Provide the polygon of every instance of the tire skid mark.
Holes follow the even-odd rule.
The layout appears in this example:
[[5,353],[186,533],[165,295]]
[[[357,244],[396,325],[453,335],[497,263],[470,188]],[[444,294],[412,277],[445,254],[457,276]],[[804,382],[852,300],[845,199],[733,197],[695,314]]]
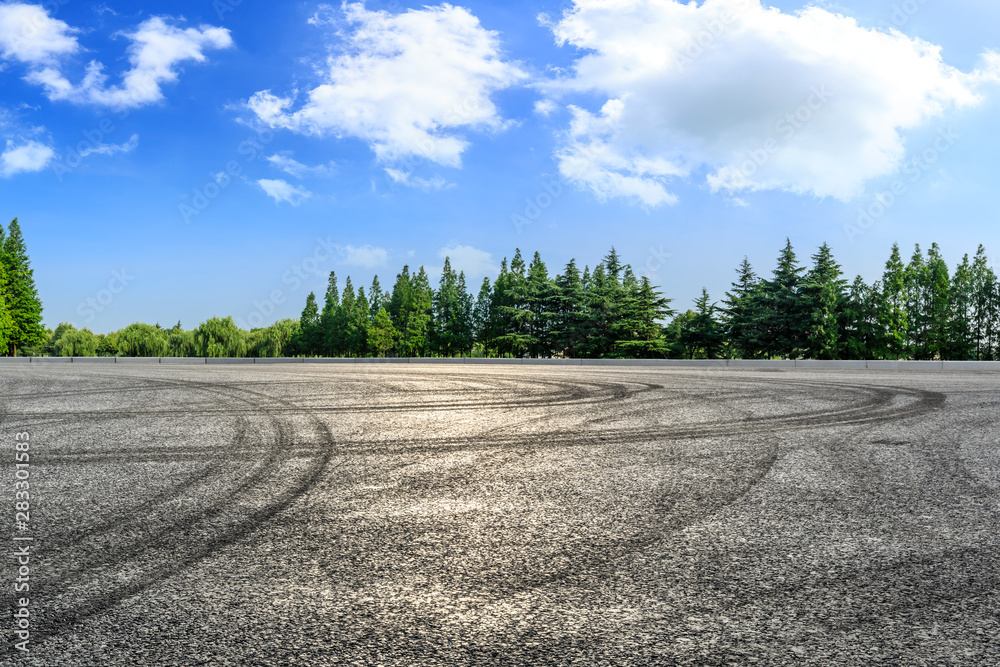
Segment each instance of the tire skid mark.
[[[178,542],[170,540],[180,528],[194,528],[228,509],[224,501],[232,501],[235,495],[246,495],[255,490],[253,484],[267,477],[267,465],[258,465],[258,473],[251,473],[252,479],[243,479],[238,493],[232,493],[208,508],[202,514],[160,530],[155,538],[144,537],[144,545],[120,550],[99,560],[108,569],[116,567],[127,570],[129,565],[134,565],[137,558],[150,553],[156,547],[167,548],[167,561],[145,566],[142,574],[125,583],[120,583],[58,612],[57,618],[43,625],[38,632],[39,640],[68,631],[78,622],[113,607],[123,600],[177,573],[215,551],[249,535],[260,525],[286,509],[316,483],[332,458],[332,436],[327,425],[316,418],[310,418],[311,426],[320,443],[314,447],[306,469],[289,487],[276,494],[276,500],[254,510],[239,520],[229,523],[221,530],[213,530],[211,538],[187,544],[187,549],[177,550]],[[271,450],[269,461],[277,460],[289,436],[287,423],[281,423],[280,436]],[[283,400],[267,396],[267,403],[261,403],[256,412],[274,419],[274,408],[266,404],[289,404]],[[105,586],[115,578],[113,573],[101,573],[100,586]],[[96,573],[92,567],[87,571],[72,573],[78,576]],[[189,383],[206,389],[205,383]],[[237,400],[250,401],[246,397],[234,396]],[[234,390],[242,393],[261,394],[244,390]],[[303,449],[297,448],[295,453],[300,456]],[[184,382],[168,384],[189,384]]]

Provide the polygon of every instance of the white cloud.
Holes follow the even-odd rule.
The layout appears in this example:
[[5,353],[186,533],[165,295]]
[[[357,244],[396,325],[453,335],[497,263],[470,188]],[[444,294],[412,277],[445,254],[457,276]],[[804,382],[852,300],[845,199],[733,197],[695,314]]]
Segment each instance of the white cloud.
[[[503,61],[496,33],[485,30],[468,10],[446,4],[397,14],[366,10],[361,3],[345,3],[342,8],[343,52],[328,59],[324,82],[309,92],[304,105],[293,111],[293,98],[274,95],[268,90],[258,92],[249,99],[248,106],[265,124],[307,134],[357,137],[368,142],[381,162],[390,163],[415,157],[458,168],[468,141],[454,131],[464,127],[497,130],[507,127],[489,96],[516,83],[527,77],[517,66]],[[328,22],[326,10],[311,21],[314,25]]]
[[607,100],[599,111],[570,106],[573,118],[556,155],[562,176],[602,197],[626,197],[650,206],[674,202],[670,182],[704,169],[707,183],[713,190],[731,193],[769,188],[848,200],[861,192],[867,181],[897,171],[905,152],[904,133],[956,108],[979,102],[978,84],[1000,78],[1000,54],[985,53],[983,68],[967,74],[945,64],[937,46],[902,34],[860,27],[855,20],[815,6],[790,14],[762,6],[759,0],[706,0],[700,4],[660,0],[576,0],[574,8],[551,27],[558,42],[581,49],[571,76],[539,85],[549,97],[577,93],[599,94]]
[[23,172],[36,172],[44,169],[55,156],[54,150],[50,147],[37,141],[28,141],[16,146],[13,141],[8,139],[6,149],[0,156],[0,176],[5,178]]
[[0,57],[33,65],[44,65],[52,62],[60,56],[76,53],[80,47],[74,35],[76,31],[63,21],[52,18],[42,6],[19,3],[0,4]]
[[[139,25],[134,32],[125,34],[133,42],[129,48],[129,60],[132,67],[122,75],[122,84],[107,86],[108,78],[101,63],[92,60],[87,66],[83,80],[75,85],[66,78],[52,56],[73,52],[64,39],[59,51],[50,50],[47,55],[39,51],[32,59],[18,58],[33,66],[26,77],[28,81],[42,86],[50,100],[66,100],[77,103],[101,105],[121,109],[140,107],[163,99],[161,84],[177,81],[178,75],[177,66],[187,61],[202,62],[206,60],[204,50],[229,48],[233,44],[229,31],[223,28],[207,26],[183,29],[169,24],[161,17],[153,17]],[[70,29],[63,22],[54,22],[61,25],[64,33]]]
[[135,149],[138,145],[139,135],[133,134],[127,142],[122,144],[98,144],[81,150],[79,154],[81,158],[94,154],[103,155],[113,155],[119,153],[128,153]]
[[289,203],[293,206],[297,206],[306,199],[312,196],[312,193],[302,188],[296,187],[281,179],[261,179],[256,182],[264,191],[267,195],[271,197],[279,204],[284,201]]
[[464,271],[467,278],[474,277],[481,277],[497,273],[499,268],[493,259],[491,253],[470,246],[453,243],[438,251],[437,255],[440,259],[449,258],[452,267],[455,272]]
[[308,176],[330,176],[336,173],[335,164],[331,162],[325,165],[308,166],[297,161],[287,154],[277,154],[268,157],[267,159],[272,165],[290,175],[297,178],[302,178]]
[[543,99],[535,101],[533,108],[535,113],[545,116],[549,115],[556,110],[557,106],[553,100],[547,99]]
[[418,188],[427,191],[439,190],[455,186],[441,176],[436,174],[431,180],[413,176],[411,172],[386,167],[385,172],[394,183],[410,187]]
[[355,247],[350,245],[342,246],[337,246],[340,253],[340,262],[345,265],[356,266],[371,269],[386,266],[388,262],[388,252],[386,249],[366,244],[360,247]]

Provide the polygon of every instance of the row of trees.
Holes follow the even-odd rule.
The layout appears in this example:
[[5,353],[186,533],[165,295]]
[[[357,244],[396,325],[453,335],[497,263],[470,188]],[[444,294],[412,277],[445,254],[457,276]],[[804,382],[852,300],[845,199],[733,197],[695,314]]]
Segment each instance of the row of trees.
[[45,342],[47,335],[42,323],[42,304],[38,296],[26,247],[18,220],[14,218],[6,230],[0,224],[0,355],[16,355],[20,349]]
[[809,268],[800,264],[789,240],[769,278],[759,276],[746,258],[738,268],[736,281],[719,304],[704,290],[691,309],[678,314],[648,278],[638,278],[613,249],[591,270],[572,261],[553,277],[537,252],[527,263],[518,250],[493,281],[484,279],[475,297],[467,287],[465,274],[454,270],[447,258],[436,289],[424,269],[402,268],[390,290],[383,289],[377,276],[369,287],[355,287],[348,276],[341,290],[336,273],[330,273],[322,303],[310,292],[299,320],[285,319],[265,328],[243,331],[229,318],[213,318],[186,332],[179,324],[170,329],[138,323],[104,336],[63,324],[52,333],[42,352],[59,355],[184,356],[490,356],[658,358],[961,359],[1000,359],[1000,285],[983,248],[950,271],[935,243],[925,253],[918,245],[907,263],[894,245],[881,278],[869,285],[859,276],[849,284],[826,243],[814,253]]
[[746,258],[737,271],[738,277],[720,306],[712,302],[704,289],[694,308],[672,321],[668,336],[682,344],[686,356],[759,358],[969,360],[993,360],[1000,357],[1000,286],[982,245],[972,259],[967,254],[951,273],[936,243],[924,253],[917,245],[908,263],[904,263],[898,245],[894,245],[881,278],[869,286],[859,275],[849,285],[826,243],[812,257],[812,268],[801,267],[789,241],[781,252],[771,278],[759,278]]
[[321,310],[313,293],[308,296],[300,321],[300,331],[292,340],[291,350],[296,354],[335,356],[449,356],[478,354],[484,356],[519,356],[662,357],[668,351],[661,322],[670,312],[667,299],[658,294],[647,278],[637,279],[630,266],[622,264],[614,248],[592,272],[586,266],[582,274],[572,260],[561,274],[552,277],[537,251],[528,265],[518,250],[508,264],[505,257],[495,283],[485,277],[475,298],[468,292],[464,272],[455,273],[447,257],[437,289],[432,288],[423,266],[414,275],[405,265],[391,291],[383,291],[377,275],[367,293],[363,286],[355,290],[349,276],[341,294],[335,272],[331,272]]

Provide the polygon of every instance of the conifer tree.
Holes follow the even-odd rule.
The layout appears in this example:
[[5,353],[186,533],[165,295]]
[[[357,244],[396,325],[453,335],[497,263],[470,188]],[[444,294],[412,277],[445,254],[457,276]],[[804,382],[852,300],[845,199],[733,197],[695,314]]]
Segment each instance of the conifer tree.
[[46,339],[45,329],[42,325],[42,304],[37,293],[34,278],[18,218],[14,218],[9,226],[0,256],[6,270],[6,296],[5,303],[11,321],[7,344],[10,355],[17,356],[18,349],[43,343]]
[[893,243],[890,257],[886,263],[882,281],[880,321],[885,330],[885,338],[886,354],[897,360],[907,354],[909,319],[907,309],[907,281],[906,268],[901,259],[898,244]]
[[761,284],[746,256],[743,261],[737,271],[738,276],[736,281],[732,283],[732,291],[726,293],[721,314],[722,326],[731,347],[732,354],[738,358],[758,358],[760,347],[758,333],[760,314],[757,308],[759,301],[756,297]]
[[802,281],[800,292],[805,329],[803,340],[803,352],[808,358],[819,359],[835,359],[838,355],[838,343],[840,335],[840,311],[843,304],[846,282],[842,277],[841,268],[835,261],[828,245],[824,243],[813,257],[814,265]]
[[761,323],[760,338],[764,352],[769,356],[798,357],[804,341],[806,320],[804,315],[800,293],[802,267],[798,265],[790,240],[786,238],[786,245],[779,256],[777,265],[771,280],[764,281],[761,292],[761,307],[763,311],[759,319]]

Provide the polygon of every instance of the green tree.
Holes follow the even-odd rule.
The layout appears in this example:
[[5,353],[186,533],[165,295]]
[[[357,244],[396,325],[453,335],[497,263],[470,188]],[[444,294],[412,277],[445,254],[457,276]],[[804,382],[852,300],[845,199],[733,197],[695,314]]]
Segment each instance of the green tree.
[[762,343],[759,339],[759,322],[761,314],[757,309],[761,301],[759,294],[761,283],[746,256],[737,271],[737,280],[733,282],[731,291],[726,293],[721,312],[721,324],[734,356],[741,358],[756,358],[760,356]]
[[587,318],[584,283],[573,258],[567,264],[562,273],[556,277],[555,284],[552,326],[551,330],[552,348],[567,357],[579,357],[582,353],[581,347],[584,335],[584,326]]
[[221,318],[213,317],[200,324],[194,333],[194,340],[197,357],[244,357],[247,353],[247,341],[246,332],[238,328],[232,317]]
[[886,354],[897,359],[907,355],[909,319],[907,308],[907,275],[906,268],[901,259],[898,244],[893,243],[891,257],[886,262],[882,280],[882,287],[879,314],[881,323],[885,331]]
[[54,343],[54,352],[56,356],[69,357],[93,357],[97,355],[98,339],[89,329],[76,330],[74,327],[69,330],[64,332]]
[[374,354],[380,357],[385,357],[388,351],[390,351],[394,345],[398,334],[386,309],[382,306],[376,314],[369,326],[368,333],[368,342],[371,349]]
[[297,355],[312,356],[320,353],[320,346],[322,331],[320,324],[320,314],[314,292],[310,292],[300,318],[300,327],[296,336],[293,340],[292,348]]
[[260,358],[272,358],[286,356],[292,342],[299,329],[299,321],[287,318],[278,321],[265,328],[261,328],[251,331],[247,339],[247,346],[250,356]]
[[771,280],[764,281],[760,292],[759,307],[761,311],[759,320],[761,341],[763,350],[767,356],[782,356],[790,358],[797,358],[804,343],[807,320],[804,311],[800,292],[803,268],[799,266],[789,238],[785,247],[781,252]]
[[725,338],[723,328],[716,319],[716,304],[711,301],[708,291],[703,287],[701,295],[695,302],[694,317],[687,322],[680,335],[680,341],[692,359],[699,354],[705,358],[712,359],[718,358],[719,353],[723,346]]
[[143,323],[133,323],[117,333],[116,341],[117,355],[125,357],[161,357],[166,355],[168,351],[168,341],[166,333],[157,327]]
[[24,238],[17,217],[10,224],[4,239],[0,259],[4,265],[6,276],[5,306],[9,313],[10,321],[7,345],[9,354],[16,356],[19,348],[41,344],[46,341],[46,334],[42,322],[42,304],[37,292]]
[[804,335],[802,341],[803,353],[807,358],[828,360],[837,358],[840,333],[840,312],[843,305],[846,282],[842,277],[841,267],[834,260],[831,249],[825,242],[812,257],[814,264],[801,283],[800,291],[801,309],[806,319]]

